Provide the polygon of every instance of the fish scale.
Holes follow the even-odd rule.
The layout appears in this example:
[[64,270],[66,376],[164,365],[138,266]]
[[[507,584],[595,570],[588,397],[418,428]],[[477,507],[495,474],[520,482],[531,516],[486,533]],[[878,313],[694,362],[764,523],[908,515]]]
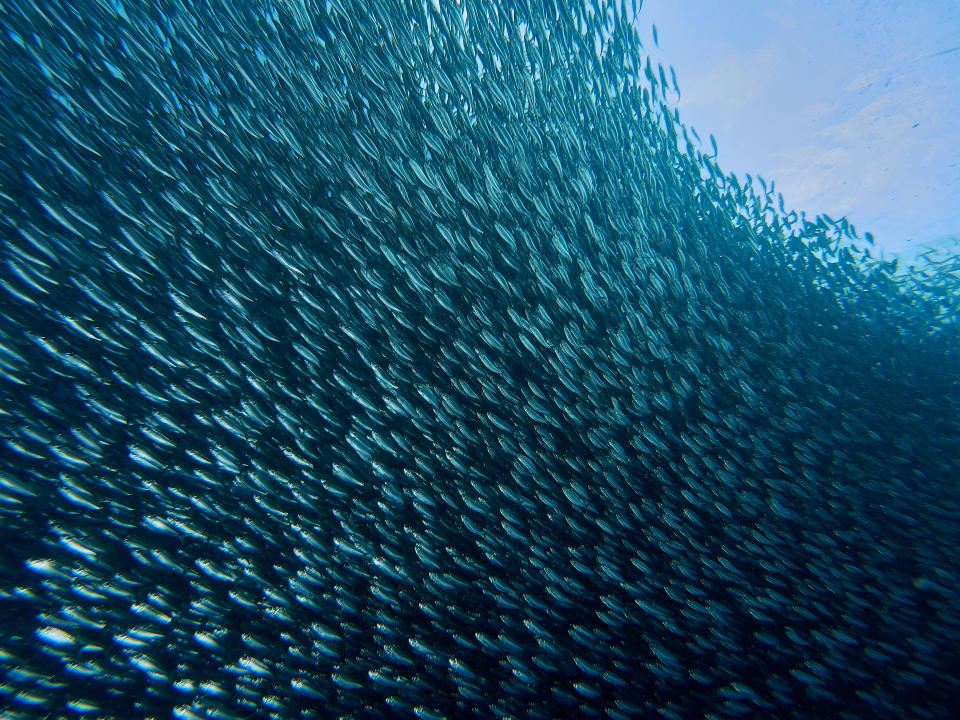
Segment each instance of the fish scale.
[[634,30],[635,3],[338,1],[145,4],[80,0],[67,12],[46,0],[8,2],[0,63],[0,138],[10,151],[0,156],[0,601],[0,700],[4,717],[362,718],[369,717],[953,717],[960,691],[960,618],[952,592],[960,575],[957,468],[959,259],[927,253],[909,270],[866,252],[848,220],[786,212],[771,184],[726,175],[672,107],[664,67],[653,68]]

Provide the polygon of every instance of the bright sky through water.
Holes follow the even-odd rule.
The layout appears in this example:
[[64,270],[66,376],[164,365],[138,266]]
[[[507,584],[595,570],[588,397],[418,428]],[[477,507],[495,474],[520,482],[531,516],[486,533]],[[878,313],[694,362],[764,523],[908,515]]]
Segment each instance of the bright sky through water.
[[[824,211],[835,218],[845,214],[861,236],[869,230],[886,253],[912,254],[922,245],[938,245],[951,236],[960,236],[960,0],[645,0],[636,23],[644,43],[656,61],[675,68],[681,94],[677,103],[683,123],[696,129],[708,151],[711,132],[717,140],[719,166],[743,179],[746,172],[774,181],[788,208],[806,211],[811,218]],[[654,47],[651,26],[656,25],[660,48]]]

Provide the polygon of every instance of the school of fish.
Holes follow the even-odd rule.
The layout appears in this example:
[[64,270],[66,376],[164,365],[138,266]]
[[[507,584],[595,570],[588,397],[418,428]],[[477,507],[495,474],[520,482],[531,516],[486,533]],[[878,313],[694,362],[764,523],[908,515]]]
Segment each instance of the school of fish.
[[10,0],[0,11],[0,617],[0,718],[380,718],[955,718],[960,710],[960,259],[928,253],[907,269],[879,255],[847,220],[793,213],[765,179],[728,175],[671,106],[679,91],[673,71],[651,63],[634,26],[644,15],[632,2],[536,0],[197,0]]

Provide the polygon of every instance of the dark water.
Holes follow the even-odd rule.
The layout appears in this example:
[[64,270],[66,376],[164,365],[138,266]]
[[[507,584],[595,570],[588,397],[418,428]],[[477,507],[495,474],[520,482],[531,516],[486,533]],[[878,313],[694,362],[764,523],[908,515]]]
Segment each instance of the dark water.
[[290,3],[18,3],[4,6],[0,85],[0,283],[0,529],[0,700],[4,717],[269,717],[950,718],[958,709],[958,406],[957,259],[927,258],[908,272],[876,257],[847,221],[789,213],[761,180],[726,177],[662,99],[669,74],[650,66],[622,8],[530,3]]

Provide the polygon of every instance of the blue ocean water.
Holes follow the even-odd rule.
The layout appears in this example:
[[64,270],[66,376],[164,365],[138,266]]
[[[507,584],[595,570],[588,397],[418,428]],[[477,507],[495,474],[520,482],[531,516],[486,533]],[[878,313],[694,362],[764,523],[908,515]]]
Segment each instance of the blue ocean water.
[[948,718],[957,710],[958,661],[957,256],[924,256],[910,269],[879,258],[846,219],[792,213],[762,181],[727,175],[666,100],[670,72],[649,61],[624,4],[335,2],[83,3],[15,2],[3,11],[0,132],[0,309],[0,533],[0,696],[4,717],[271,717]]
[[[919,252],[955,239],[960,232],[960,168],[954,163],[960,130],[953,120],[960,111],[960,6],[950,0],[923,0],[908,7],[889,0],[840,0],[799,4],[791,0],[755,0],[739,4],[735,13],[723,4],[702,0],[674,3],[667,0],[646,0],[637,21],[645,47],[652,57],[675,69],[680,92],[668,91],[687,127],[696,127],[705,140],[713,133],[719,146],[718,162],[728,172],[774,180],[788,207],[847,216],[861,230],[871,232],[876,242],[874,249],[908,262]],[[660,32],[655,45],[651,24]]]

